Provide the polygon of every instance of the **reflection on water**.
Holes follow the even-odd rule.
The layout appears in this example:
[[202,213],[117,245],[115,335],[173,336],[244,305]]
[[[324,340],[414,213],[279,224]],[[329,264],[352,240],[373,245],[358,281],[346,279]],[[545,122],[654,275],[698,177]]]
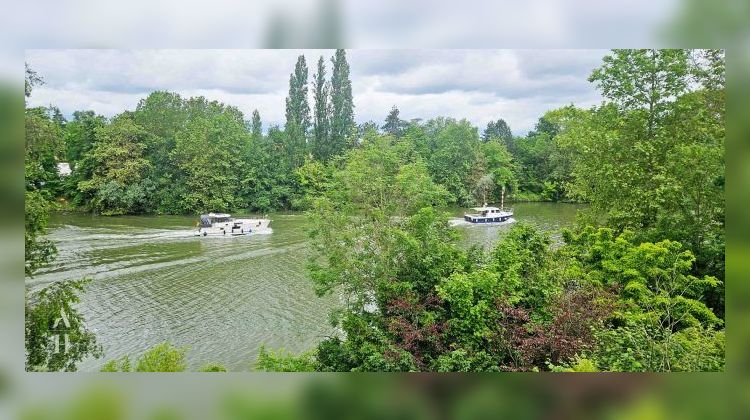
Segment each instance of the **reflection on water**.
[[[189,346],[188,359],[190,369],[196,369],[210,362],[224,363],[230,370],[248,370],[256,357],[259,346],[282,347],[295,352],[307,350],[334,331],[328,323],[328,312],[335,304],[335,297],[316,297],[305,268],[308,254],[305,217],[300,214],[271,215],[273,234],[231,237],[193,237],[194,218],[178,216],[141,216],[101,217],[73,214],[54,214],[51,220],[49,238],[56,243],[59,253],[55,261],[26,282],[31,288],[40,287],[46,282],[87,277],[93,280],[82,299],[80,307],[82,313],[104,347],[105,358],[97,360],[84,360],[79,370],[97,370],[104,361],[127,354],[138,355],[145,349],[166,340],[178,346]],[[527,220],[551,232],[574,221],[577,205],[525,203],[514,206],[516,220]],[[460,225],[467,243],[491,246],[511,225]],[[461,209],[451,209],[457,218],[463,214]]]

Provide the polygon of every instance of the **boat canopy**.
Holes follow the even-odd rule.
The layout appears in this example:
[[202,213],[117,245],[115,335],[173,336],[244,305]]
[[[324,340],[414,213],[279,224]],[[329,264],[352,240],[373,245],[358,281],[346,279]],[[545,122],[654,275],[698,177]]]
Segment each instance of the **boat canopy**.
[[213,223],[220,222],[228,222],[232,216],[230,214],[218,213],[210,213],[208,214],[202,214],[200,217],[200,227],[211,227]]

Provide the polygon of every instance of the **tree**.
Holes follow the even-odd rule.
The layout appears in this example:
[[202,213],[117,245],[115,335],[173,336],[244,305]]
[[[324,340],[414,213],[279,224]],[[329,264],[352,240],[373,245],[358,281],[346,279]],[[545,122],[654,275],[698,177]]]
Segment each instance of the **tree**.
[[370,240],[367,235],[371,233],[380,238],[388,233],[382,228],[392,225],[396,220],[392,217],[412,214],[417,209],[444,204],[447,194],[444,189],[432,183],[426,169],[415,152],[409,150],[409,145],[404,143],[393,143],[391,138],[379,136],[365,141],[363,147],[349,152],[346,166],[333,174],[333,184],[324,197],[316,203],[311,216],[315,221],[312,233],[316,249],[328,263],[313,270],[319,290],[327,291],[333,284],[350,283],[353,292],[362,299],[369,299],[366,295],[368,289],[356,290],[356,283],[368,279],[378,279],[378,270],[371,271],[368,267],[372,258],[378,259],[379,239]]
[[317,72],[314,76],[313,84],[315,105],[314,106],[314,114],[312,144],[312,153],[315,158],[325,162],[332,156],[334,151],[331,149],[330,116],[331,112],[329,100],[330,83],[326,79],[326,73],[325,62],[322,55],[318,61],[317,68]]
[[25,194],[25,257],[25,276],[31,276],[41,266],[52,261],[57,252],[55,245],[49,240],[41,237],[45,234],[49,215],[49,211],[50,205],[43,195],[38,191],[26,191]]
[[280,164],[278,156],[283,156],[286,139],[285,133],[276,126],[270,126],[266,135],[251,142],[246,148],[244,159],[246,170],[241,173],[242,178],[240,179],[241,195],[246,201],[251,210],[265,211],[283,208],[291,208],[296,196],[297,185],[295,171],[289,171],[285,164]]
[[60,181],[57,165],[65,150],[62,135],[61,127],[51,119],[44,108],[27,109],[24,117],[25,127],[25,176],[26,190],[38,190],[49,199],[54,198],[59,191]]
[[192,116],[187,107],[187,102],[178,94],[166,91],[156,91],[151,93],[144,99],[140,100],[132,117],[133,121],[149,134],[146,145],[146,152],[155,168],[168,177],[173,174],[169,172],[175,167],[169,159],[169,154],[174,148],[177,133],[183,129],[188,120]]
[[373,136],[379,133],[379,126],[375,121],[370,120],[365,122],[358,125],[357,130],[357,142],[359,142],[364,138]]
[[307,97],[308,87],[307,89],[308,71],[305,60],[304,55],[298,57],[294,71],[290,76],[289,89],[289,93],[286,99],[286,118],[285,133],[288,137],[286,146],[287,158],[290,168],[297,168],[303,164],[307,145],[307,136],[310,125],[309,106]]
[[465,120],[458,121],[451,119],[439,118],[426,122],[423,137],[415,130],[410,131],[408,138],[417,142],[417,147],[426,163],[434,181],[447,189],[455,198],[456,202],[463,204],[473,203],[473,193],[476,183],[486,172],[480,159],[480,141],[477,129]]
[[44,84],[44,80],[25,62],[25,97],[29,97],[34,87],[40,85]]
[[685,51],[649,51],[617,51],[606,59],[603,67],[595,71],[592,77],[611,101],[571,122],[563,133],[558,136],[558,144],[572,152],[572,174],[569,189],[571,194],[591,203],[588,213],[591,219],[598,218],[620,231],[627,229],[637,232],[639,240],[654,242],[667,239],[684,243],[697,256],[696,273],[723,277],[723,252],[725,162],[724,157],[725,120],[722,92],[704,89],[688,92],[688,70]]
[[[25,331],[26,371],[75,371],[77,363],[87,356],[99,357],[102,348],[97,345],[95,335],[87,329],[75,306],[87,280],[56,282],[35,292],[27,292],[25,299]],[[39,267],[52,261],[57,251],[55,245],[49,240],[41,237],[45,234],[50,210],[53,206],[51,201],[60,192],[57,162],[65,151],[62,135],[62,119],[55,120],[55,113],[48,109],[36,108],[25,110],[25,136],[25,275],[32,276]],[[27,65],[26,70],[26,96],[30,95],[33,85],[40,84],[41,80]]]
[[330,90],[330,131],[331,155],[337,155],[342,153],[350,147],[350,138],[355,128],[354,117],[354,108],[349,65],[346,59],[346,52],[342,49],[337,49],[332,60],[333,69]]
[[546,114],[540,117],[535,125],[534,129],[527,135],[530,137],[541,135],[546,135],[551,138],[555,137],[559,132],[560,128],[553,118],[551,118]]
[[85,284],[90,280],[56,282],[26,298],[25,313],[25,333],[26,371],[76,371],[76,364],[88,356],[100,357],[103,349],[97,344],[95,335],[85,325],[84,320],[74,305],[79,302],[79,293],[83,292]]
[[83,164],[96,168],[91,179],[78,182],[78,188],[81,193],[92,194],[91,209],[105,214],[122,214],[145,211],[151,208],[151,202],[154,186],[147,180],[147,176],[152,167],[145,155],[147,133],[128,116],[119,116],[109,125],[96,129],[96,143],[91,152],[85,159],[91,160]]
[[386,118],[385,123],[382,127],[384,133],[389,134],[397,138],[400,137],[403,129],[404,123],[399,117],[399,112],[398,108],[394,105]]
[[152,169],[148,175],[148,184],[153,186],[158,193],[155,197],[151,208],[143,211],[149,212],[153,211],[171,213],[180,212],[177,195],[181,181],[181,174],[178,166],[178,162],[174,161],[172,153],[176,147],[177,136],[185,127],[194,114],[188,107],[188,100],[175,93],[166,91],[155,91],[140,101],[132,115],[133,121],[148,134],[144,139],[144,155],[150,162]]
[[492,139],[481,144],[481,153],[487,173],[492,178],[493,184],[487,191],[489,201],[485,200],[482,202],[494,202],[505,191],[506,195],[517,190],[518,186],[518,182],[516,176],[518,169],[515,163],[512,156],[504,145],[498,139]]
[[261,117],[257,109],[255,109],[252,114],[251,129],[251,133],[253,141],[260,141],[262,137],[262,124]]
[[52,260],[56,253],[56,248],[52,242],[42,237],[46,232],[49,211],[55,206],[50,201],[57,195],[60,179],[57,169],[57,156],[61,155],[63,150],[59,127],[40,109],[26,110],[25,119],[25,192],[24,197],[25,217],[25,274],[30,277],[38,268]]
[[611,100],[623,110],[643,110],[646,114],[647,138],[653,136],[668,108],[668,104],[688,89],[688,54],[686,50],[676,49],[619,49],[604,57],[602,66],[594,70],[588,80],[594,82],[601,91],[603,96]]
[[[467,265],[466,256],[457,245],[458,234],[449,227],[446,216],[429,208],[423,208],[407,218],[396,219],[380,217],[376,214],[367,219],[355,218],[347,220],[356,224],[335,228],[325,220],[314,236],[317,251],[325,260],[325,265],[315,265],[312,272],[320,293],[335,291],[344,293],[346,309],[336,318],[346,335],[345,341],[334,337],[318,345],[317,356],[320,371],[404,371],[426,369],[441,345],[440,338],[444,327],[433,311],[438,309],[438,301],[434,288],[440,279]],[[336,218],[344,216],[335,211],[329,214]]]
[[63,181],[65,194],[76,206],[85,207],[87,203],[93,199],[93,195],[81,193],[77,188],[79,183],[92,178],[96,168],[92,159],[85,159],[94,147],[96,140],[96,131],[107,124],[105,117],[97,115],[92,111],[74,111],[73,120],[67,123],[63,131],[63,135],[66,148],[65,156],[72,170],[71,174]]
[[300,207],[309,208],[312,202],[325,193],[329,187],[331,180],[331,167],[325,165],[320,161],[308,158],[302,166],[295,171],[298,183],[304,193],[304,204]]
[[494,138],[499,139],[507,146],[513,140],[513,136],[510,128],[508,124],[503,119],[499,119],[496,121],[490,121],[484,131],[482,137],[483,141],[487,141]]
[[549,248],[551,240],[547,234],[541,232],[532,225],[525,222],[519,222],[514,224],[503,241],[498,242],[492,253],[493,270],[497,275],[503,286],[505,303],[521,306],[533,317],[540,319],[546,318],[553,299],[559,295],[562,290],[562,285],[560,279],[550,274],[551,256]]
[[705,50],[693,50],[690,56],[691,60],[690,73],[696,82],[700,83],[703,88],[707,91],[718,92],[723,92],[725,87],[726,75],[725,50],[707,49]]
[[199,97],[190,99],[186,105],[193,115],[184,129],[177,133],[175,149],[171,153],[171,158],[177,165],[180,175],[173,187],[173,192],[176,197],[175,210],[180,213],[193,214],[204,211],[229,211],[243,204],[240,192],[240,180],[245,172],[245,158],[242,151],[247,150],[249,134],[245,128],[243,114],[235,108]]
[[66,149],[65,157],[70,164],[73,170],[75,170],[75,164],[82,159],[84,155],[92,149],[95,141],[95,130],[100,127],[106,125],[106,119],[102,116],[98,115],[93,111],[75,111],[73,114],[73,120],[67,123],[64,130],[64,137]]
[[484,204],[488,203],[487,199],[490,192],[494,189],[495,185],[494,181],[493,176],[488,174],[481,177],[477,182],[475,189],[476,201]]
[[423,207],[443,204],[450,197],[445,189],[433,183],[426,166],[411,144],[405,141],[398,141],[389,137],[373,134],[372,138],[365,138],[360,148],[350,151],[346,156],[343,168],[333,174],[333,184],[330,190],[330,196],[335,198],[334,204],[343,207],[350,207],[369,215],[379,214],[390,215],[404,215]]

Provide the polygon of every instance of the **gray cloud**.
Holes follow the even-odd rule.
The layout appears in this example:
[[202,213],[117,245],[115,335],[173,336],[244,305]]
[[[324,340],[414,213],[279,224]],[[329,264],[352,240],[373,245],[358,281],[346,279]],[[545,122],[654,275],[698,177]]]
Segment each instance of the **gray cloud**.
[[601,51],[544,51],[473,50],[465,51],[437,52],[425,59],[420,58],[424,51],[414,54],[408,52],[406,58],[392,57],[396,52],[389,52],[381,61],[399,68],[399,72],[381,72],[376,79],[378,89],[395,93],[416,94],[436,94],[454,91],[474,91],[494,94],[498,98],[564,97],[566,99],[574,99],[578,95],[588,95],[594,90],[586,80],[591,71],[600,61],[605,52]]
[[[404,119],[417,118],[428,119],[440,115],[467,119],[481,127],[492,119],[505,118],[517,134],[530,130],[539,116],[547,110],[572,103],[587,107],[600,101],[599,93],[585,80],[607,51],[597,50],[351,50],[349,55],[357,121],[382,121],[392,105],[397,105]],[[288,78],[298,55],[306,55],[311,81],[320,54],[326,58],[327,73],[330,78],[332,50],[29,50],[25,59],[47,82],[35,90],[28,103],[33,106],[57,105],[67,116],[80,109],[89,109],[110,116],[135,107],[140,99],[155,90],[171,90],[186,96],[201,95],[236,106],[247,115],[257,108],[266,124],[284,124],[284,96],[288,88]]]

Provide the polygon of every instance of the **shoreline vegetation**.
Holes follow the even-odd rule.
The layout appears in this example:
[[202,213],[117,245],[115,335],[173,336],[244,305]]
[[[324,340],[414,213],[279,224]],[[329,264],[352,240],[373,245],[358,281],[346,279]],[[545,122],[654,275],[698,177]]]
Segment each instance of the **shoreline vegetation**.
[[[589,76],[606,101],[587,110],[573,104],[545,112],[529,134],[516,137],[502,118],[490,122],[482,132],[465,119],[402,120],[395,105],[382,123],[357,124],[346,52],[338,49],[330,59],[330,79],[326,59],[320,56],[310,83],[305,56],[300,56],[290,75],[285,126],[264,127],[257,109],[248,120],[237,108],[201,97],[185,98],[170,92],[153,92],[132,110],[107,119],[90,111],[76,111],[69,122],[56,107],[26,109],[26,276],[55,258],[55,244],[43,239],[50,210],[63,207],[100,214],[190,214],[246,208],[254,213],[281,209],[305,211],[311,223],[309,273],[317,294],[341,294],[344,307],[331,313],[331,324],[342,332],[301,354],[262,347],[257,361],[247,361],[252,370],[273,371],[723,371],[725,367],[724,303],[725,61],[723,50],[613,50]],[[26,370],[74,370],[82,357],[99,356],[102,350],[73,305],[86,282],[63,283],[26,299]],[[505,192],[505,202],[542,201],[586,203],[574,228],[562,230],[562,244],[553,247],[550,235],[521,220],[490,250],[464,249],[442,208],[496,202]],[[104,371],[184,371],[186,349],[165,343],[139,354],[105,362]],[[62,309],[74,322],[71,353],[54,353],[55,321]],[[26,67],[26,96],[44,79]],[[69,162],[73,173],[62,178],[56,169],[59,162]],[[200,370],[216,372],[227,370],[213,363]]]

